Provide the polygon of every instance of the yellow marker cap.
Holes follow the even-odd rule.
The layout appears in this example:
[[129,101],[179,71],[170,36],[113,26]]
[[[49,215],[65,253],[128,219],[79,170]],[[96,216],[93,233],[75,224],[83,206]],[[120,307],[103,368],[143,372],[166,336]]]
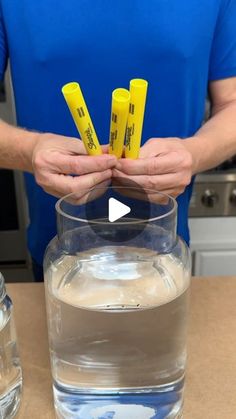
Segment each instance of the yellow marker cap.
[[111,116],[110,129],[109,150],[109,154],[114,154],[118,158],[122,158],[125,137],[126,131],[128,114],[129,110],[130,97],[130,93],[127,89],[121,88],[116,88],[112,93],[112,99]]
[[139,155],[142,133],[143,122],[145,109],[148,81],[141,79],[132,79],[130,82],[130,96],[131,94],[130,103],[127,127],[126,138],[125,157],[128,158],[137,159]]
[[62,92],[70,111],[81,138],[84,144],[89,155],[102,155],[102,150],[97,137],[94,127],[87,108],[82,92],[78,83],[76,82],[70,82],[62,87]]

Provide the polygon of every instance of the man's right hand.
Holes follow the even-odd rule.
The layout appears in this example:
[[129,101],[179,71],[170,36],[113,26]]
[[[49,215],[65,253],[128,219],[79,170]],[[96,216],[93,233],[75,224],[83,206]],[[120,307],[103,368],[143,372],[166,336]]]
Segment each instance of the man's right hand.
[[83,190],[85,191],[99,185],[109,184],[112,174],[112,170],[115,166],[117,161],[115,156],[106,154],[99,156],[88,156],[82,141],[75,138],[68,137],[52,134],[39,134],[32,153],[32,166],[36,181],[46,192],[57,197],[61,197],[70,193],[77,193]]

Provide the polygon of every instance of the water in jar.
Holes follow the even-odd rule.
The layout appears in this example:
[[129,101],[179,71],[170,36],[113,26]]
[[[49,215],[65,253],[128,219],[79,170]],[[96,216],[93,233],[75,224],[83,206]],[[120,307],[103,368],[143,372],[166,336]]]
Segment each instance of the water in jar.
[[186,328],[189,276],[184,270],[181,262],[171,255],[155,255],[151,250],[121,246],[107,246],[72,256],[67,255],[54,263],[46,273],[48,322],[50,350],[54,388],[55,407],[59,418],[98,419],[123,419],[180,418],[182,413],[182,398],[186,357]]
[[19,358],[17,350],[15,331],[11,308],[11,301],[7,296],[5,299],[6,304],[0,303],[0,419],[9,419],[14,417],[19,407],[22,384],[22,376]]

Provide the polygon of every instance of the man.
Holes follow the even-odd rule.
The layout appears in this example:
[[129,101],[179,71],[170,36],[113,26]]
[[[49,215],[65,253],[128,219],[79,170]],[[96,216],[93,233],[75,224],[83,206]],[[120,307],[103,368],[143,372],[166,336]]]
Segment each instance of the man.
[[[121,0],[115,3],[108,0],[41,1],[36,3],[29,0],[1,0],[0,19],[0,74],[3,78],[8,56],[10,60],[18,124],[27,130],[21,130],[1,123],[0,130],[1,151],[0,166],[28,171],[26,177],[31,223],[29,229],[29,246],[33,259],[41,266],[45,246],[55,233],[54,199],[48,193],[59,196],[75,190],[84,185],[95,185],[108,179],[112,176],[127,176],[143,186],[169,193],[178,197],[179,208],[178,219],[178,232],[188,243],[189,239],[187,222],[188,208],[192,186],[191,177],[198,172],[215,166],[236,153],[236,39],[235,34],[236,0],[148,0]],[[144,78],[149,81],[149,88],[140,158],[134,161],[122,159],[118,162],[109,156],[97,157],[87,157],[80,141],[76,139],[77,133],[60,91],[62,86],[68,81],[78,81],[82,87],[100,142],[104,144],[108,143],[111,93],[115,87],[128,87],[129,80],[136,77]],[[212,118],[202,127],[205,99],[208,89],[212,103]]]

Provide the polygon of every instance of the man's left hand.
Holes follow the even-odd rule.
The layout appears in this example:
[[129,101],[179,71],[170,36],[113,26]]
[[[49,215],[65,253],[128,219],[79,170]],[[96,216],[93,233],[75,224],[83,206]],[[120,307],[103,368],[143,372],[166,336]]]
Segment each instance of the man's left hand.
[[174,197],[176,197],[182,193],[191,181],[193,164],[193,159],[191,154],[185,145],[188,139],[182,140],[178,138],[152,138],[146,142],[144,146],[140,150],[139,159],[135,160],[129,159],[120,159],[113,170],[113,177],[128,179],[135,182],[145,189],[149,189],[166,193]]

